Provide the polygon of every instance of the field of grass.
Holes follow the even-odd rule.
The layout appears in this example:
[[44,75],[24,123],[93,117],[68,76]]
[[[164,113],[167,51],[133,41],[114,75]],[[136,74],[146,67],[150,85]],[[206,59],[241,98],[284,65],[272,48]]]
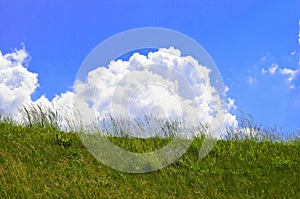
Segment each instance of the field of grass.
[[[126,173],[112,169],[100,163],[89,153],[80,140],[78,133],[71,132],[67,133],[60,130],[54,125],[39,125],[35,123],[30,123],[26,125],[18,125],[8,118],[1,117],[0,124],[0,198],[300,198],[300,138],[284,141],[268,139],[260,140],[252,138],[234,138],[218,140],[212,151],[203,159],[198,158],[200,148],[204,138],[199,137],[194,140],[186,154],[169,166],[157,171],[143,174],[136,174]],[[162,138],[140,139],[121,137],[110,137],[112,142],[128,150],[141,152],[154,150],[166,144],[170,140]]]

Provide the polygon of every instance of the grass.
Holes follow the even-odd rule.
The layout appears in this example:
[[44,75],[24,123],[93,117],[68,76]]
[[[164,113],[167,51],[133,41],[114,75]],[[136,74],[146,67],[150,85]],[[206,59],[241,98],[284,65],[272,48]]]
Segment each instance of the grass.
[[[198,158],[200,148],[204,138],[200,137],[194,139],[186,154],[169,166],[157,171],[143,174],[136,174],[126,173],[112,169],[98,162],[86,149],[79,138],[79,133],[61,131],[51,116],[51,126],[44,117],[42,125],[37,118],[24,125],[17,124],[9,118],[0,116],[0,198],[300,198],[300,138],[283,140],[261,139],[246,137],[241,138],[230,136],[226,139],[218,140],[212,151],[203,159]],[[163,146],[169,142],[169,138],[153,138],[143,139],[109,136],[110,141],[127,150],[138,152],[145,152],[152,151]]]

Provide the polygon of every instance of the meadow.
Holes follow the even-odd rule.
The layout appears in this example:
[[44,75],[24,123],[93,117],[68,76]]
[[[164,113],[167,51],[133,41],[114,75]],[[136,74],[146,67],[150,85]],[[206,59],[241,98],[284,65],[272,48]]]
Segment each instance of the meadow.
[[[214,147],[206,157],[199,159],[199,150],[205,138],[204,136],[198,136],[194,139],[187,152],[180,158],[170,165],[157,171],[141,174],[126,173],[107,167],[93,157],[85,147],[80,138],[80,132],[73,131],[65,132],[58,125],[58,118],[55,112],[48,111],[44,112],[39,108],[23,110],[27,122],[20,124],[16,122],[8,116],[0,115],[0,198],[300,198],[300,140],[298,135],[284,138],[279,136],[275,128],[265,128],[262,134],[250,136],[229,133],[224,139],[219,139]],[[171,139],[159,137],[141,139],[122,136],[109,136],[110,140],[115,144],[127,150],[135,152],[146,152],[155,150],[167,144]],[[259,127],[247,123],[249,128],[254,129]]]

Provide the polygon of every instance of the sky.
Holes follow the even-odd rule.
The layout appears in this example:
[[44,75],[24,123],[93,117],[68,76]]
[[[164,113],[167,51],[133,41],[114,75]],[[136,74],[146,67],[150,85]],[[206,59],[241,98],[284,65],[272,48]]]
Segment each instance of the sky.
[[[99,43],[116,34],[131,29],[145,27],[161,27],[178,31],[192,38],[202,46],[216,63],[227,89],[227,102],[230,109],[228,113],[228,120],[235,124],[235,116],[241,112],[251,114],[256,122],[265,126],[277,125],[287,132],[300,129],[300,25],[299,0],[283,1],[249,0],[241,1],[234,0],[174,1],[169,0],[135,1],[61,1],[51,0],[35,1],[31,0],[23,1],[6,1],[0,0],[0,16],[1,20],[0,43],[0,108],[6,111],[14,112],[17,106],[30,102],[38,102],[48,103],[55,100],[62,107],[70,102],[76,89],[74,83],[79,68],[87,56]],[[85,88],[90,82],[82,82],[81,89]],[[127,61],[123,62],[118,69],[125,67]],[[176,59],[183,59],[184,56],[178,55]],[[85,93],[85,90],[76,90],[80,93]],[[152,58],[146,57],[145,63]],[[164,49],[170,53],[173,49]],[[162,58],[169,60],[170,56]],[[91,74],[96,73],[96,68]],[[157,53],[165,50],[160,49]]]

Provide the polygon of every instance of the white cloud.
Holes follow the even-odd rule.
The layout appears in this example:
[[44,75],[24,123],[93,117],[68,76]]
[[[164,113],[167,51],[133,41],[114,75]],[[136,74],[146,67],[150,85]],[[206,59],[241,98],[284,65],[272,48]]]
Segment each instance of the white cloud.
[[255,81],[256,79],[253,77],[248,77],[248,82],[251,86]]
[[[231,114],[228,109],[235,109],[234,100],[228,97],[227,104],[222,104],[220,97],[217,93],[217,91],[211,84],[210,77],[211,69],[201,65],[192,56],[182,56],[180,50],[171,47],[168,49],[162,48],[155,52],[151,52],[146,56],[136,53],[132,55],[128,61],[116,60],[118,61],[111,61],[109,65],[105,67],[99,67],[89,72],[86,80],[79,81],[75,82],[73,92],[69,91],[56,96],[51,100],[47,99],[44,94],[34,102],[31,98],[32,94],[38,86],[38,75],[27,70],[27,65],[29,56],[25,49],[21,49],[4,55],[0,52],[0,109],[7,113],[16,114],[19,108],[30,103],[43,105],[47,107],[53,107],[62,115],[68,115],[72,107],[74,98],[76,108],[80,110],[82,122],[89,122],[94,121],[95,116],[100,118],[107,117],[107,113],[112,113],[118,116],[128,116],[133,118],[140,117],[144,114],[158,113],[162,116],[167,117],[181,117],[186,120],[196,120],[204,123],[208,123],[217,118],[218,123],[224,120],[227,126],[232,126],[236,128],[238,124],[236,116]],[[227,107],[227,112],[223,113],[220,111]],[[228,91],[228,87],[225,87],[225,91]]]
[[28,55],[24,48],[11,53],[7,53],[4,56],[0,50],[0,110],[5,113],[8,112],[14,114],[19,111],[17,109],[23,105],[31,102],[31,98],[30,96],[35,90],[38,86],[38,78],[37,80],[38,75],[27,70],[26,66],[28,61]]
[[[128,61],[113,61],[106,67],[101,67],[89,72],[87,79],[84,81],[79,81],[75,83],[76,102],[79,102],[84,108],[83,115],[86,112],[92,113],[89,105],[95,106],[95,114],[101,118],[106,116],[108,113],[112,113],[116,116],[138,118],[144,115],[151,114],[152,108],[159,106],[163,111],[165,117],[181,117],[187,120],[193,121],[197,118],[201,123],[208,123],[215,118],[222,118],[221,108],[226,105],[221,104],[220,96],[216,94],[216,89],[211,84],[209,75],[212,70],[199,64],[195,59],[190,56],[182,56],[180,51],[171,47],[168,49],[162,48],[155,52],[151,52],[146,56],[136,53],[132,55]],[[225,124],[237,126],[236,117],[227,111],[224,116]],[[231,108],[235,107],[233,99],[228,99],[228,106]],[[199,78],[197,71],[201,74]]]
[[298,43],[300,46],[300,19],[298,22],[299,27],[298,36]]
[[262,75],[263,74],[270,73],[272,75],[276,72],[278,68],[278,64],[274,63],[266,70],[267,69],[263,68],[261,70]]
[[51,101],[43,95],[35,101],[31,100],[31,96],[39,85],[38,82],[38,74],[31,72],[27,69],[27,65],[29,60],[29,56],[24,47],[11,53],[3,54],[0,50],[0,113],[9,114],[15,117],[15,119],[19,121],[21,116],[19,110],[23,107],[31,104],[35,105],[39,104],[46,108],[54,108],[62,115],[70,115],[70,112],[73,99],[73,93],[71,92],[62,93],[61,95],[58,95]]
[[280,69],[280,74],[288,76],[288,81],[291,82],[299,75],[300,69],[300,68],[296,70],[289,69],[287,68],[282,68],[284,69]]
[[[296,86],[292,84],[293,81],[299,77],[300,73],[300,66],[299,68],[294,70],[295,69],[287,68],[281,68],[278,66],[279,65],[275,63],[271,65],[267,70],[264,68],[261,69],[261,73],[263,74],[267,74],[268,73],[272,75],[277,74],[279,74],[287,77],[287,81],[288,81],[290,85],[289,86],[290,89],[294,89],[295,87]],[[248,83],[251,84],[251,79],[248,79]]]
[[291,52],[291,55],[294,56],[297,52],[295,50]]
[[233,110],[237,109],[236,105],[235,104],[235,100],[231,98],[227,98],[228,102],[227,103],[227,110]]
[[272,64],[270,68],[269,69],[270,74],[274,74],[276,71],[278,67],[278,64],[274,64],[276,63]]
[[226,94],[229,90],[229,87],[225,85],[224,93],[225,92]]
[[262,62],[266,61],[267,58],[265,56],[259,59],[261,60],[258,61]]

